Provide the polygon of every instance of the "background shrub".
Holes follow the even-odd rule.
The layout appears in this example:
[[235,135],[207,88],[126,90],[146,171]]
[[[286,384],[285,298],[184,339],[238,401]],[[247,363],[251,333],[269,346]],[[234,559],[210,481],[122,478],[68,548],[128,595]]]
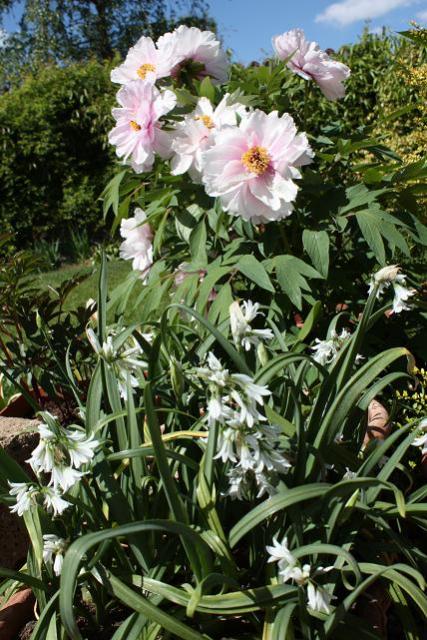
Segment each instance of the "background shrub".
[[107,145],[107,132],[111,126],[110,113],[116,89],[109,80],[110,65],[93,61],[82,64],[72,64],[66,67],[46,66],[35,76],[28,76],[20,86],[0,96],[0,129],[2,140],[2,152],[0,162],[0,218],[3,231],[14,231],[16,246],[28,246],[41,238],[60,239],[63,244],[72,227],[84,227],[92,238],[100,234],[103,227],[98,198],[111,171],[113,154]]

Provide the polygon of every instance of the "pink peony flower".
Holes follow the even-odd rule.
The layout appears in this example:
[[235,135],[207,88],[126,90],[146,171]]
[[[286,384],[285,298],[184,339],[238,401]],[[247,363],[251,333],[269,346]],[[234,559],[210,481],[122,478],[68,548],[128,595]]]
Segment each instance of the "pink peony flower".
[[179,77],[185,68],[190,70],[193,63],[195,76],[199,78],[210,76],[212,80],[221,83],[227,81],[229,64],[227,57],[215,35],[209,31],[202,31],[198,28],[181,25],[171,33],[166,33],[158,39],[157,46],[162,58],[173,61],[172,76]]
[[117,99],[121,107],[113,109],[112,113],[116,121],[116,125],[109,134],[109,142],[117,147],[116,152],[117,156],[123,158],[124,162],[128,162],[137,173],[150,170],[154,161],[154,154],[158,153],[162,158],[169,158],[171,153],[169,134],[161,129],[162,125],[159,119],[173,109],[176,103],[176,97],[174,93],[168,90],[160,92],[150,81],[134,80],[120,89],[117,95]]
[[150,226],[146,221],[146,214],[141,208],[135,209],[135,214],[133,218],[123,219],[121,222],[120,233],[124,241],[120,247],[120,257],[126,260],[132,260],[132,266],[135,271],[140,271],[142,280],[145,283],[148,277],[149,271],[153,263],[153,248],[152,243],[153,237],[153,232]]
[[327,53],[321,50],[316,42],[309,42],[305,37],[304,31],[300,29],[294,29],[272,38],[273,46],[279,58],[287,61],[287,66],[294,72],[306,80],[314,80],[319,86],[326,98],[334,100],[344,97],[345,93],[344,81],[350,76],[350,69],[344,64],[329,57]]
[[208,148],[213,142],[213,132],[218,130],[225,126],[233,126],[237,124],[237,113],[242,117],[246,112],[245,107],[240,104],[227,105],[230,94],[226,94],[215,109],[211,103],[206,97],[200,98],[193,113],[185,117],[183,121],[177,124],[173,134],[172,149],[174,153],[171,163],[171,174],[176,175],[182,174],[188,171],[192,179],[196,182],[200,182],[202,169],[202,152]]
[[126,84],[134,80],[140,79],[155,82],[156,80],[170,75],[172,63],[170,59],[159,53],[153,41],[150,37],[142,36],[134,46],[130,48],[125,60],[121,65],[111,71],[111,81],[120,84]]
[[297,187],[293,179],[302,177],[297,167],[310,163],[313,155],[305,133],[297,134],[295,123],[289,113],[279,117],[278,112],[274,111],[267,115],[258,109],[241,120],[239,126],[225,128],[214,134],[214,145],[203,154],[203,181],[208,195],[220,198],[223,208],[233,215],[238,215],[256,224],[284,218],[291,214],[297,193]]

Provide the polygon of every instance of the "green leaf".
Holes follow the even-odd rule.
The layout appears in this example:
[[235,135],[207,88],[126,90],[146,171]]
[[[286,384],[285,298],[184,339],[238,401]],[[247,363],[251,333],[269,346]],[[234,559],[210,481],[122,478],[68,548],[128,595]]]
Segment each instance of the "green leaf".
[[322,276],[312,267],[300,259],[292,255],[282,255],[274,258],[273,263],[275,267],[277,279],[282,290],[289,298],[292,303],[300,310],[302,307],[302,290],[306,291],[310,291],[310,287],[305,277],[312,278],[322,278]]
[[110,208],[112,208],[115,216],[119,215],[118,214],[119,202],[119,192],[121,183],[124,177],[127,173],[127,168],[112,178],[112,179],[107,185],[101,195],[101,199],[103,200],[103,213],[105,218]]
[[248,254],[241,257],[235,267],[245,276],[260,287],[270,292],[274,293],[274,287],[263,264],[253,256]]
[[356,212],[355,216],[361,231],[368,245],[373,252],[377,260],[381,265],[385,265],[385,250],[381,232],[380,230],[383,223],[380,216],[368,210],[365,210]]
[[207,236],[205,221],[201,220],[191,232],[189,241],[192,260],[192,267],[197,268],[204,268],[207,264],[207,254],[206,250]]
[[314,231],[307,229],[305,229],[302,236],[304,248],[318,272],[326,279],[328,275],[329,265],[329,237],[326,231]]
[[200,84],[199,91],[199,96],[208,98],[211,103],[214,103],[215,99],[215,88],[210,78],[211,77],[206,76]]
[[276,513],[298,503],[320,498],[330,489],[331,485],[324,483],[316,483],[314,484],[308,484],[304,486],[287,489],[284,494],[280,493],[275,495],[254,508],[241,518],[239,522],[231,529],[229,538],[230,542],[230,547],[234,547],[245,535],[259,524]]

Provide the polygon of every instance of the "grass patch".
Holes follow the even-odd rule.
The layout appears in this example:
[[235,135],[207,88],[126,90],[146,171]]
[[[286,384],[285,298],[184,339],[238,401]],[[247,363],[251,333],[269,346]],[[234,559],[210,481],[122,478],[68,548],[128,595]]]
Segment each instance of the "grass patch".
[[[43,289],[50,287],[57,288],[72,278],[80,276],[87,276],[85,280],[75,287],[69,295],[64,306],[65,310],[71,311],[76,309],[80,306],[84,306],[89,298],[97,299],[100,265],[90,265],[86,263],[81,264],[67,265],[55,270],[43,273],[38,276],[36,282]],[[109,293],[111,293],[117,286],[123,282],[131,271],[131,264],[123,260],[112,260],[107,263],[108,285]]]

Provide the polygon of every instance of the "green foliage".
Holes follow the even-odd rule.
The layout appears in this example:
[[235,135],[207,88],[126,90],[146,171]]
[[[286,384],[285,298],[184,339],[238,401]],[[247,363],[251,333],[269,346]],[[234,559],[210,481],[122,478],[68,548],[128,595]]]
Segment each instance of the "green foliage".
[[[290,112],[306,131],[314,151],[314,162],[303,169],[293,213],[280,221],[254,225],[239,215],[232,217],[189,176],[172,176],[169,165],[157,158],[152,171],[140,176],[121,166],[102,193],[104,217],[111,219],[113,230],[138,207],[143,208],[153,236],[149,269],[131,272],[111,292],[105,255],[101,259],[97,304],[80,313],[74,339],[62,311],[69,285],[58,291],[59,304],[43,299],[43,314],[25,308],[25,299],[34,295],[18,254],[15,277],[6,268],[3,298],[19,303],[4,307],[12,320],[21,309],[32,321],[29,346],[38,356],[48,350],[51,356],[29,371],[51,371],[52,387],[60,383],[77,409],[75,424],[65,427],[47,413],[40,414],[50,437],[41,429],[41,447],[32,454],[36,477],[31,479],[0,449],[0,499],[21,511],[32,541],[25,566],[18,573],[0,569],[2,592],[12,593],[20,583],[33,587],[40,615],[31,639],[95,637],[101,627],[111,625],[110,611],[120,603],[121,623],[111,640],[164,640],[168,637],[199,640],[274,640],[377,639],[387,632],[369,625],[373,599],[387,602],[386,624],[405,640],[421,638],[427,612],[425,532],[427,521],[426,489],[422,474],[427,435],[418,404],[416,413],[396,407],[403,387],[419,383],[413,361],[426,353],[422,340],[426,308],[422,286],[427,231],[421,219],[427,175],[426,159],[405,163],[366,122],[366,110],[376,108],[376,71],[368,84],[367,98],[351,116],[348,111],[360,85],[356,81],[345,104],[327,105],[317,88],[289,74],[283,63],[268,61],[263,66],[235,67],[228,87],[221,88],[204,79],[175,87],[181,103],[172,118],[189,113],[200,95],[218,104],[225,89],[234,100],[268,111]],[[375,398],[388,410],[381,437],[375,433],[369,412]],[[371,66],[382,40],[365,36],[362,43]],[[64,500],[52,515],[49,480]],[[46,533],[61,539],[52,555],[46,554]],[[269,562],[273,542],[280,546],[281,564]],[[402,320],[396,300],[403,309],[408,298],[411,308]],[[86,245],[84,235],[75,237],[75,248]],[[10,488],[9,482],[26,482],[27,486]],[[64,562],[61,573],[52,556]],[[7,374],[13,380],[20,368]],[[396,414],[403,424],[392,424]]]
[[[84,380],[87,374],[84,367],[84,361],[87,356],[88,350],[86,343],[81,341],[81,335],[90,316],[91,309],[86,309],[84,304],[74,308],[72,312],[63,310],[67,299],[75,287],[83,280],[85,276],[69,278],[59,286],[40,289],[37,277],[43,262],[40,258],[29,252],[21,251],[7,259],[3,259],[0,268],[0,290],[3,302],[0,313],[0,373],[4,381],[3,388],[7,387],[7,381],[13,385],[7,395],[20,391],[25,397],[31,406],[37,409],[42,403],[42,392],[47,393],[52,400],[70,393],[68,377],[65,373],[65,361],[79,362],[81,367],[80,380]],[[6,392],[2,397],[6,401]],[[2,237],[4,243],[8,238]]]
[[[100,352],[88,394],[85,415],[86,434],[95,436],[101,443],[84,479],[65,496],[74,505],[53,521],[47,521],[43,509],[33,504],[25,522],[33,529],[27,569],[17,573],[1,570],[4,590],[18,583],[31,585],[39,595],[40,617],[31,637],[66,634],[74,640],[88,637],[109,620],[107,601],[121,602],[123,621],[113,638],[175,637],[214,640],[230,637],[258,640],[262,637],[342,638],[352,626],[360,638],[379,638],[363,621],[363,604],[367,594],[400,595],[391,602],[394,629],[404,637],[419,637],[427,610],[424,577],[427,559],[423,545],[427,504],[416,474],[402,465],[416,433],[397,428],[387,440],[362,445],[366,426],[366,407],[372,395],[388,397],[391,382],[407,378],[405,348],[390,349],[356,367],[356,356],[365,349],[366,338],[380,316],[375,309],[375,288],[355,333],[334,364],[324,367],[316,365],[306,353],[308,331],[299,343],[280,333],[266,348],[263,364],[253,355],[238,353],[229,339],[228,323],[219,330],[190,308],[169,306],[154,325],[151,345],[144,340],[141,328],[114,329],[113,354],[130,336],[140,344],[147,373],[139,375],[139,388],[133,396],[128,378],[128,400],[119,398],[121,362]],[[209,344],[230,371],[248,374],[259,384],[268,384],[273,391],[264,411],[270,423],[281,427],[280,445],[293,466],[281,477],[276,494],[267,499],[251,495],[249,503],[229,501],[226,468],[215,455],[214,432],[202,419],[210,392],[197,379],[197,368]],[[296,562],[334,567],[327,574],[318,573],[314,583],[333,596],[330,613],[314,613],[306,604],[306,587],[279,582],[265,550],[275,536],[280,542],[285,535]],[[64,538],[74,532],[72,545],[67,549],[60,579],[52,574],[52,564],[36,559],[45,531]],[[0,483],[23,480],[21,470],[1,451]],[[102,319],[107,304],[105,272],[100,281],[98,340],[111,331]],[[90,599],[96,622],[83,624],[81,603]],[[180,385],[174,385],[170,362],[180,363]],[[269,310],[269,321],[280,323],[280,311]],[[52,417],[41,415],[51,426]]]
[[2,151],[0,163],[0,218],[3,230],[16,232],[17,247],[34,245],[43,237],[52,240],[60,239],[62,252],[66,251],[67,238],[73,228],[85,229],[92,240],[101,232],[99,196],[110,169],[112,155],[106,144],[106,135],[111,125],[110,114],[114,91],[109,80],[109,67],[93,61],[82,65],[77,64],[64,67],[46,66],[36,77],[28,76],[19,87],[0,96],[0,124]]

